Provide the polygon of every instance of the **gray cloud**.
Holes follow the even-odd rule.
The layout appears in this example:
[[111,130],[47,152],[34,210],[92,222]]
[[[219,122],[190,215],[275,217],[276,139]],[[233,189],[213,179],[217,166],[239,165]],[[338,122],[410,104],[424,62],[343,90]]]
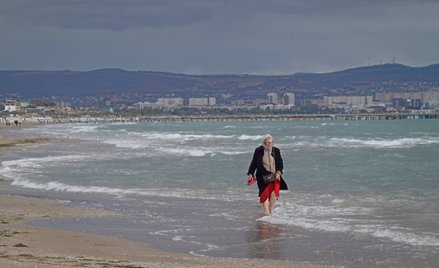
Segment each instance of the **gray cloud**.
[[94,0],[3,0],[0,4],[0,29],[2,36],[0,43],[0,69],[63,69],[86,70],[109,67],[114,67],[135,70],[152,70],[194,73],[268,73],[321,72],[332,71],[371,63],[390,62],[395,54],[399,63],[415,66],[426,65],[439,62],[439,53],[436,48],[439,42],[439,3],[435,1],[374,0],[366,1],[332,0],[325,1],[311,0],[306,1],[274,0],[211,1],[205,0],[154,0],[149,1],[133,0]]
[[153,27],[162,27],[191,24],[208,19],[212,14],[216,4],[209,4],[204,1],[189,1],[155,0],[150,1],[132,0],[117,1],[117,0],[96,1],[80,0],[73,1],[67,0],[36,0],[32,1],[26,0],[18,0],[16,1],[7,1],[7,4],[3,3],[2,14],[10,19],[45,27],[65,28],[72,29],[95,29],[124,30],[132,28]]

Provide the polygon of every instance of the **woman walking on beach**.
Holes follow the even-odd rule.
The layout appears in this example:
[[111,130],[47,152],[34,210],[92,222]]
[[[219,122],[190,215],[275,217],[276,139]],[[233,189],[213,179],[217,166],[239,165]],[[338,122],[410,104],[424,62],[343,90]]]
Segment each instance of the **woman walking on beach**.
[[260,203],[262,203],[264,214],[269,215],[273,213],[275,202],[279,197],[280,190],[287,190],[288,188],[282,177],[283,169],[283,160],[279,149],[273,146],[273,137],[267,134],[263,140],[263,144],[255,149],[252,160],[247,173],[249,182],[254,179],[254,174],[256,170],[256,177],[259,190]]

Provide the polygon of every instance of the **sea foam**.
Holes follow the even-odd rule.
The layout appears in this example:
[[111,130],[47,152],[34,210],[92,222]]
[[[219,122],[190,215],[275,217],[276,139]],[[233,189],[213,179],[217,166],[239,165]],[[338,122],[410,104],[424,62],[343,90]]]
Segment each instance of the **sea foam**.
[[280,224],[294,226],[310,230],[315,230],[329,232],[339,232],[355,234],[368,235],[372,237],[388,239],[392,241],[415,246],[439,246],[439,239],[433,234],[417,233],[413,230],[393,224],[378,224],[372,220],[367,220],[369,214],[373,214],[373,210],[368,208],[356,207],[342,207],[336,206],[342,202],[336,201],[334,206],[308,206],[284,202],[280,202],[273,215],[261,217],[257,220],[274,224]]

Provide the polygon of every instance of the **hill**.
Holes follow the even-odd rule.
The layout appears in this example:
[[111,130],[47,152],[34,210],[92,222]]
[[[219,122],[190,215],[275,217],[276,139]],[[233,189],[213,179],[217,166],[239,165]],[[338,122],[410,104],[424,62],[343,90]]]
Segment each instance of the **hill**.
[[102,69],[90,71],[46,71],[36,70],[32,71],[10,70],[0,71],[0,96],[17,95],[25,97],[60,96],[70,97],[103,96],[107,94],[150,95],[163,96],[167,95],[186,96],[218,96],[222,94],[228,94],[236,96],[264,96],[267,92],[274,91],[279,92],[288,91],[300,94],[318,94],[336,90],[341,87],[354,89],[360,86],[365,86],[388,82],[399,84],[410,82],[428,83],[434,85],[439,85],[439,64],[422,67],[412,67],[399,64],[385,64],[351,69],[328,73],[298,73],[291,75],[190,75],[161,72],[141,71],[127,71],[119,69]]

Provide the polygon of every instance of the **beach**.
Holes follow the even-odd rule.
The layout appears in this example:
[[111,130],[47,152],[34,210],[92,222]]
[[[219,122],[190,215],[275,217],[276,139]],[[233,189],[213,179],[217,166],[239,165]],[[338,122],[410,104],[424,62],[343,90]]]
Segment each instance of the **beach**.
[[[0,262],[2,268],[17,267],[23,268],[30,267],[36,268],[57,267],[262,267],[323,267],[288,261],[253,259],[243,259],[200,257],[187,254],[158,250],[144,243],[135,242],[115,237],[67,231],[51,228],[37,227],[27,224],[27,222],[37,220],[46,220],[65,217],[74,218],[98,218],[115,214],[109,211],[89,208],[77,208],[64,205],[56,201],[2,193],[0,197]],[[38,142],[49,142],[51,138],[34,138],[0,137],[0,146],[4,148],[12,148],[18,145],[34,144]],[[0,177],[0,188],[9,183]]]
[[[436,162],[439,143],[439,126],[428,120],[397,120],[393,121],[267,121],[262,125],[257,122],[193,122],[48,124],[29,127],[7,127],[1,129],[0,166],[1,226],[0,258],[11,267],[58,267],[62,266],[109,267],[287,267],[311,267],[315,265],[342,267],[434,267],[439,260],[438,199],[438,167]],[[290,189],[282,192],[272,216],[263,215],[258,199],[256,186],[246,186],[246,170],[255,147],[259,145],[265,133],[272,133],[277,147],[281,149],[285,165],[284,177]]]
[[[3,148],[7,148],[25,145],[42,143],[49,142],[57,140],[53,138],[39,137],[26,137],[6,136],[2,135],[2,132],[0,132],[0,150]],[[0,123],[0,131],[4,130],[19,129],[36,126],[35,124],[30,123],[26,123],[19,126],[5,126],[4,124]]]
[[65,231],[47,228],[34,227],[27,225],[26,221],[38,219],[48,219],[58,217],[98,217],[109,215],[110,212],[90,209],[80,209],[63,206],[54,201],[18,196],[3,195],[0,198],[1,207],[0,212],[0,260],[2,268],[23,267],[45,268],[50,267],[273,267],[323,267],[306,264],[269,260],[231,259],[219,258],[199,257],[183,254],[156,250],[144,244],[112,237]]
[[0,149],[5,148],[17,146],[29,144],[43,143],[46,142],[52,141],[55,139],[45,138],[34,138],[30,137],[28,138],[8,137],[0,136]]

